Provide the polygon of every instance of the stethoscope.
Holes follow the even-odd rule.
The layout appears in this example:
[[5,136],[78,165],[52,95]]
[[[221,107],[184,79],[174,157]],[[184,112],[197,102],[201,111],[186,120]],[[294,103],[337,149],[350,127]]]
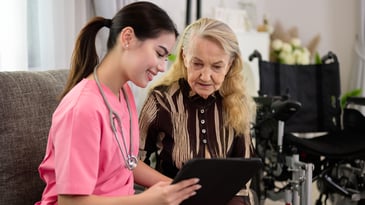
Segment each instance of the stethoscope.
[[[123,133],[120,116],[112,109],[109,103],[101,86],[96,73],[96,68],[98,67],[95,67],[93,72],[95,80],[103,99],[105,104],[107,107],[109,111],[109,116],[111,128],[113,132],[115,138],[117,142],[119,148],[124,160],[126,166],[129,170],[133,170],[137,165],[138,161],[137,157],[133,155],[132,135],[133,133],[131,113],[130,104],[127,96],[124,89],[122,87],[123,96],[127,104],[128,111],[129,113],[130,135],[129,154],[127,147],[124,134]],[[115,118],[116,120],[119,128],[122,135],[123,144],[125,152],[126,153],[124,153],[120,142],[118,138],[118,132],[116,128],[115,122]]]

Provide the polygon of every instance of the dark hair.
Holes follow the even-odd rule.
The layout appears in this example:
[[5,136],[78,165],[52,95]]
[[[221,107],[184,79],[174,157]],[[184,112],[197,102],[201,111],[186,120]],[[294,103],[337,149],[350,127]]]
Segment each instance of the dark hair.
[[116,44],[116,40],[122,29],[128,26],[133,28],[137,38],[142,41],[147,39],[156,38],[163,32],[169,32],[174,33],[177,38],[178,33],[175,25],[171,19],[165,11],[151,2],[146,2],[140,1],[124,6],[111,20],[100,17],[94,17],[81,31],[78,36],[72,56],[71,68],[65,88],[60,97],[61,99],[79,82],[93,72],[94,68],[99,62],[99,61],[95,46],[95,40],[98,32],[103,26],[110,28],[110,30],[107,45],[108,51],[112,49]]

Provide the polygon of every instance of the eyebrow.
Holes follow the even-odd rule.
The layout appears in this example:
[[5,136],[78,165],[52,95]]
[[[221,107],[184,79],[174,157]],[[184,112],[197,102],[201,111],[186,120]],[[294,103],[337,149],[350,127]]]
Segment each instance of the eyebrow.
[[214,65],[217,64],[224,64],[224,61],[221,60],[213,63]]
[[[224,65],[224,61],[222,60],[218,60],[220,61],[214,62],[213,61],[212,65],[218,64],[222,64],[223,63]],[[202,60],[197,57],[193,57],[192,61],[193,60],[203,61],[202,62],[204,61]]]
[[169,55],[169,53],[167,49],[163,46],[159,45],[158,47],[164,50],[165,54],[165,55]]

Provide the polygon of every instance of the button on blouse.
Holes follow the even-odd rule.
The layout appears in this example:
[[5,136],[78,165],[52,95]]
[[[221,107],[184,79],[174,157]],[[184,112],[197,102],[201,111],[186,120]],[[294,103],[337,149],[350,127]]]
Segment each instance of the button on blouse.
[[180,79],[176,84],[169,86],[161,86],[154,89],[148,97],[141,111],[140,120],[141,147],[147,154],[158,153],[156,168],[164,174],[170,177],[174,177],[183,163],[192,158],[244,157],[245,150],[243,137],[236,134],[234,130],[224,127],[222,96],[217,91],[206,99],[196,95],[191,95],[191,89],[188,83],[185,79]]

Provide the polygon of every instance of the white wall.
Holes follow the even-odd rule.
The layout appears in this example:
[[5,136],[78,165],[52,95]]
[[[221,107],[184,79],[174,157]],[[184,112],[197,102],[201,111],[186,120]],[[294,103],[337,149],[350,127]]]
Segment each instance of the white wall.
[[[270,22],[274,24],[275,22],[280,21],[285,30],[294,26],[298,26],[299,36],[304,44],[308,43],[311,38],[320,33],[321,40],[318,46],[318,50],[321,56],[325,55],[329,51],[335,52],[339,60],[341,72],[341,85],[343,93],[348,89],[348,85],[350,81],[352,66],[353,66],[354,52],[353,47],[355,42],[355,38],[357,30],[359,12],[357,8],[359,5],[359,1],[333,0],[239,0],[202,0],[202,16],[208,17],[212,17],[214,7],[218,6],[222,6],[230,8],[242,8],[241,2],[256,2],[257,20],[261,24],[263,15],[267,15]],[[151,0],[166,10],[176,23],[181,33],[185,25],[185,17],[186,1],[156,0]],[[195,15],[195,8],[193,8],[192,14]],[[196,1],[192,0],[193,5]]]
[[[186,4],[186,0],[147,0],[154,3],[158,5],[162,8],[167,11],[167,12],[177,25],[179,32],[182,32],[185,27]],[[213,17],[214,13],[214,8],[218,7],[218,6],[222,7],[231,8],[242,8],[241,3],[246,0],[201,0],[201,10],[202,8],[201,15],[203,17]],[[196,0],[192,0],[191,3],[191,21],[195,20],[196,12]],[[255,0],[247,0],[250,1],[257,1]]]
[[359,19],[359,9],[356,8],[359,6],[359,1],[327,0],[308,0],[304,1],[298,0],[277,0],[273,1],[265,0],[257,0],[257,6],[258,16],[263,16],[265,13],[273,24],[277,21],[281,22],[284,28],[288,29],[293,26],[297,26],[299,31],[299,35],[303,42],[306,43],[316,34],[320,34],[321,38],[318,49],[319,53],[323,55],[329,51],[335,52],[340,62],[341,82],[342,92],[348,90],[353,65],[354,55],[354,51],[353,49],[355,41]]

